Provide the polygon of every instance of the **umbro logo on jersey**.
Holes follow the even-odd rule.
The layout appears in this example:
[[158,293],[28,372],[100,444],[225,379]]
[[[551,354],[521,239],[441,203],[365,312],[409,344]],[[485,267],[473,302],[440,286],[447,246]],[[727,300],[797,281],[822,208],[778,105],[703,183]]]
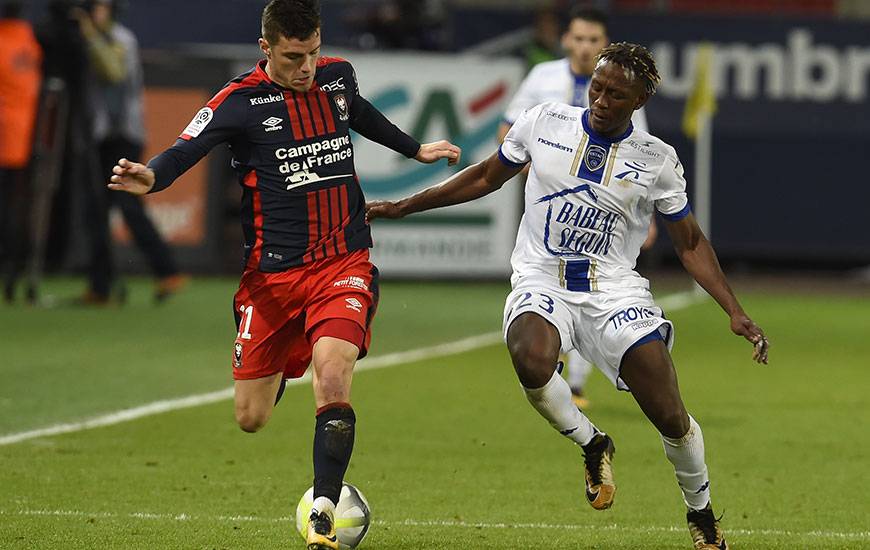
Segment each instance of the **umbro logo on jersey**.
[[276,131],[284,128],[280,125],[283,121],[283,119],[276,117],[271,117],[261,122],[266,127],[265,130],[267,132]]
[[261,105],[284,101],[284,97],[283,94],[276,94],[274,95],[270,94],[270,95],[263,97],[264,96],[252,98],[249,100],[251,105]]
[[345,306],[348,308],[361,313],[362,305],[360,301],[355,298],[346,298],[345,300],[347,305]]

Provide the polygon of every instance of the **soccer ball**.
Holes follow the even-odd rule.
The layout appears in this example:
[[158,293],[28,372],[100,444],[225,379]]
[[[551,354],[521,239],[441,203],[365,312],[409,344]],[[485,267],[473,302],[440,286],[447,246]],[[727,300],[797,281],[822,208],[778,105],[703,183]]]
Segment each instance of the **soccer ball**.
[[[340,495],[340,499],[335,511],[336,534],[342,550],[353,549],[357,547],[365,537],[369,529],[371,516],[369,505],[363,494],[354,486],[348,483],[344,483]],[[307,538],[307,531],[308,521],[313,504],[313,486],[304,493],[297,506],[296,515],[296,528],[303,538]]]

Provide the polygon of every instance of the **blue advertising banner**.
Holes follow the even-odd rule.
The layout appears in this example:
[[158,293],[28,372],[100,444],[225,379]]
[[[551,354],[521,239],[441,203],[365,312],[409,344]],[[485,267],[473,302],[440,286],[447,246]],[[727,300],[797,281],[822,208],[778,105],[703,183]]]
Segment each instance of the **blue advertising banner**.
[[723,18],[645,16],[616,18],[612,26],[612,39],[646,44],[654,53],[663,80],[658,92],[648,105],[647,114],[652,132],[674,145],[692,175],[693,145],[681,134],[682,111],[693,80],[694,60],[700,42],[712,42],[716,54],[711,74],[719,108],[714,121],[712,223],[713,241],[722,256],[743,259],[832,260],[859,263],[870,261],[870,227],[867,223],[870,210],[870,177],[865,166],[870,158],[870,24],[853,22]]

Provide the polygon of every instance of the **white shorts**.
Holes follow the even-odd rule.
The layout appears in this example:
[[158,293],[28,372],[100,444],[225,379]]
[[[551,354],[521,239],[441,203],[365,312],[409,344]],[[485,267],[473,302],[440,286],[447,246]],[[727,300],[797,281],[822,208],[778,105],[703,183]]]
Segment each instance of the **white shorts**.
[[584,292],[570,291],[560,287],[557,281],[553,284],[537,280],[521,280],[507,297],[504,311],[503,332],[506,341],[509,327],[518,316],[528,312],[538,314],[558,329],[561,340],[561,352],[566,353],[573,349],[597,367],[619,390],[629,390],[618,374],[624,354],[635,344],[657,331],[669,349],[673,348],[674,338],[672,322],[664,318],[661,308],[657,307],[648,289],[639,287],[600,292]]

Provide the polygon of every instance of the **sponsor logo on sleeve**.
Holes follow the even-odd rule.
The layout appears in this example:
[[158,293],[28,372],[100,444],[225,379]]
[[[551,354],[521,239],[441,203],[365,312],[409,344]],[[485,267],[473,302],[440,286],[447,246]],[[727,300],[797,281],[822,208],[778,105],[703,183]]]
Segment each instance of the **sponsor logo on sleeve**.
[[215,112],[209,107],[205,107],[199,111],[182,133],[193,138],[197,138],[200,134],[208,125],[212,120]]

